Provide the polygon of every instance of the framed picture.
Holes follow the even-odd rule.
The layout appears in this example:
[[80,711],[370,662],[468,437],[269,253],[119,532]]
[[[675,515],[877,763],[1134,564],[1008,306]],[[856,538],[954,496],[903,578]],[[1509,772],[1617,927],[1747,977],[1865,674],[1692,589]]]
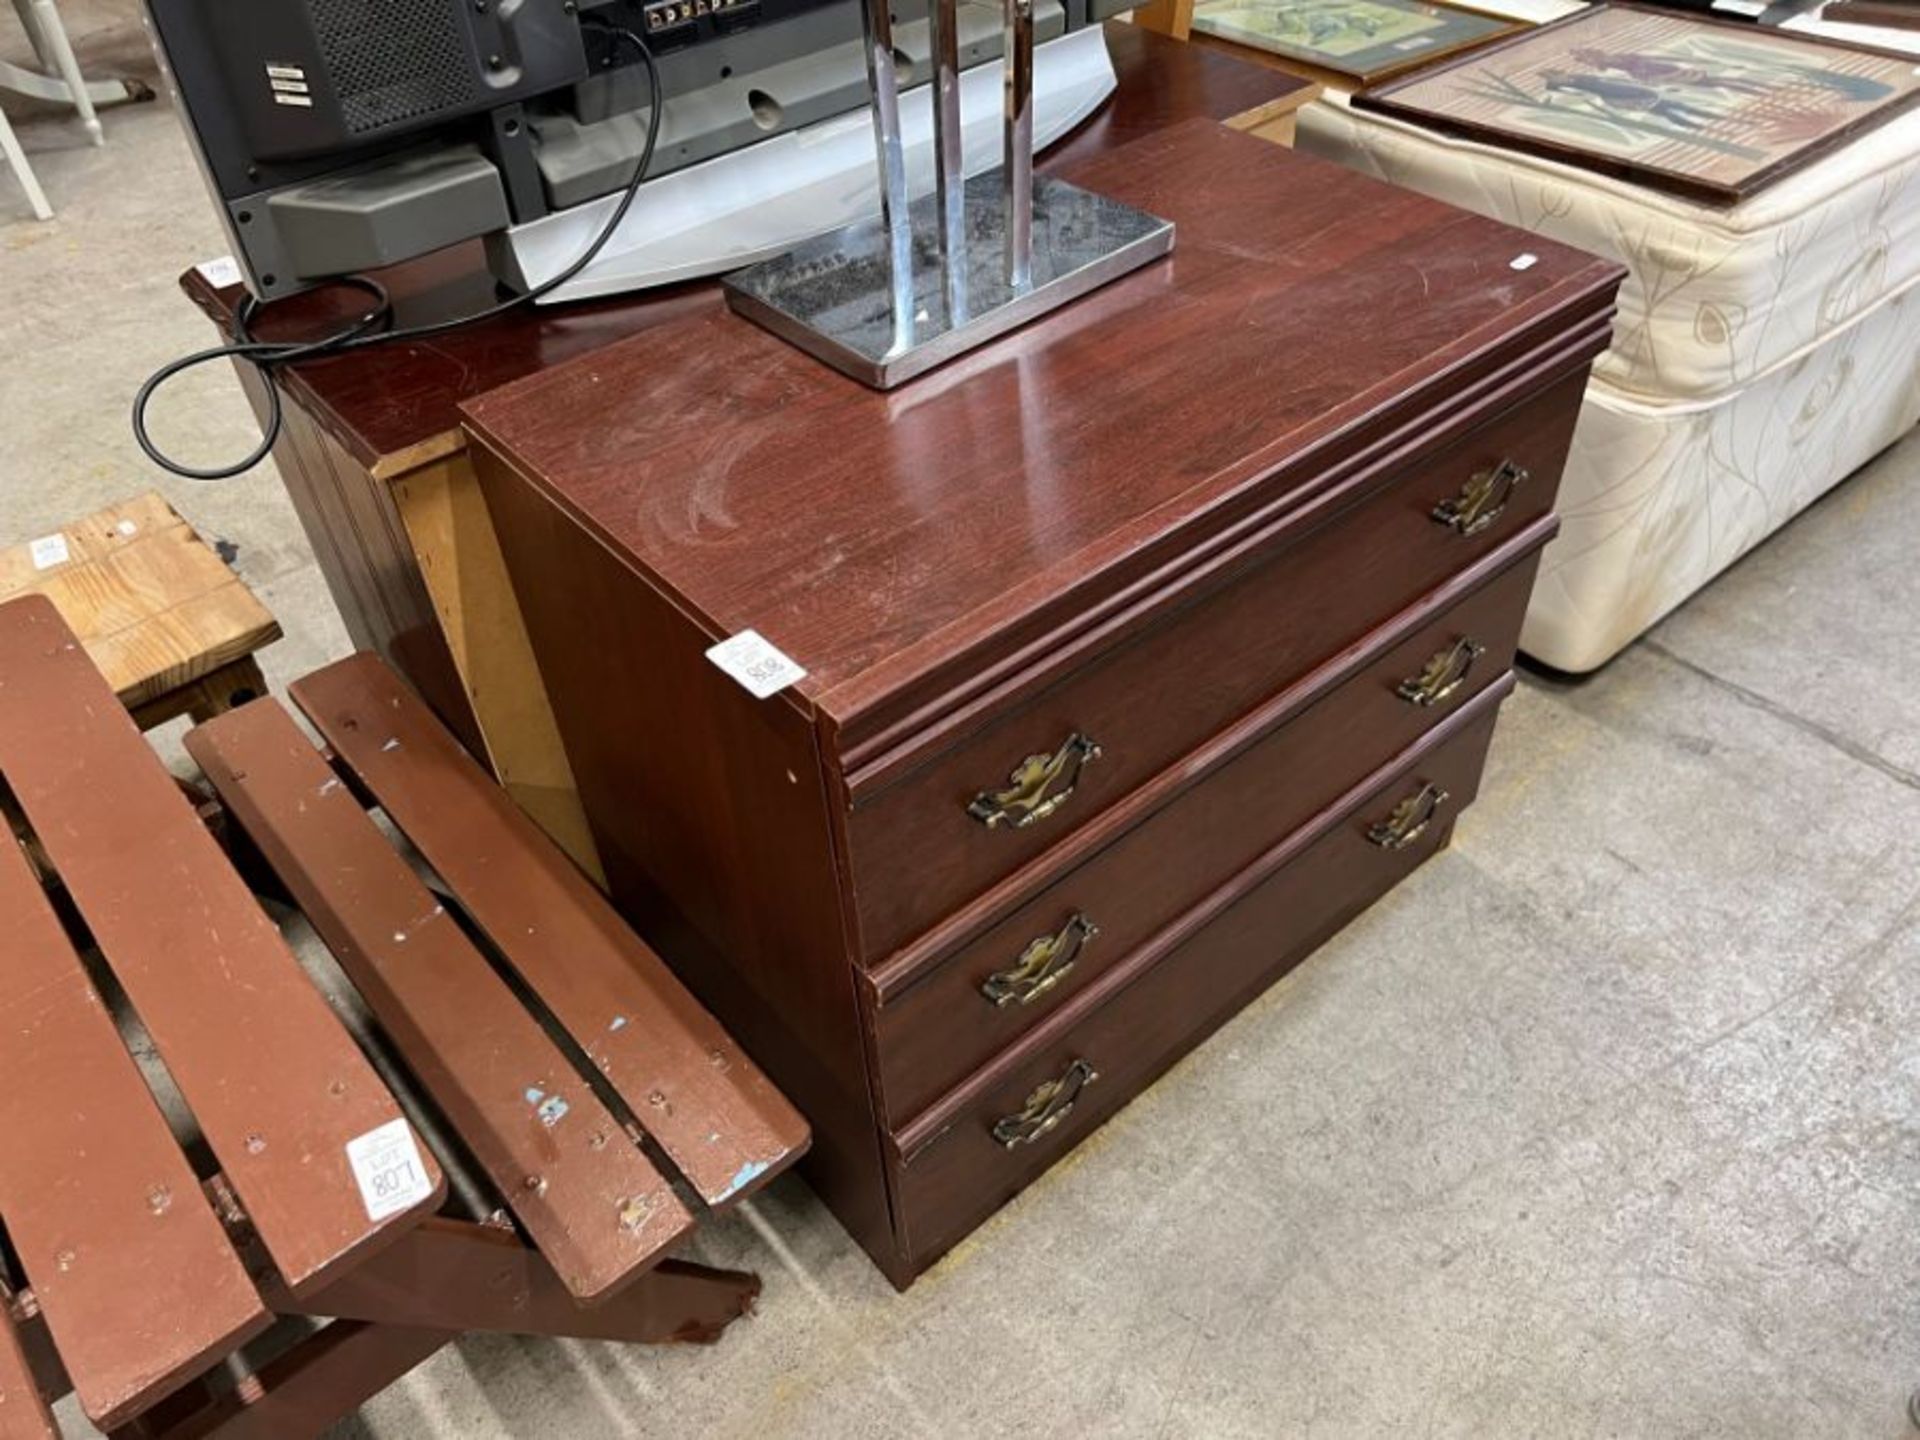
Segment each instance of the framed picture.
[[1423,0],[1196,0],[1190,21],[1194,32],[1277,55],[1367,85],[1530,28],[1523,22]]
[[1832,0],[1820,12],[1819,18],[1832,22],[1920,31],[1920,0]]
[[1920,69],[1912,59],[1783,33],[1613,4],[1574,15],[1450,64],[1355,97],[1353,104],[1458,135],[1576,165],[1708,203],[1732,205],[1865,129],[1888,120],[1920,99]]

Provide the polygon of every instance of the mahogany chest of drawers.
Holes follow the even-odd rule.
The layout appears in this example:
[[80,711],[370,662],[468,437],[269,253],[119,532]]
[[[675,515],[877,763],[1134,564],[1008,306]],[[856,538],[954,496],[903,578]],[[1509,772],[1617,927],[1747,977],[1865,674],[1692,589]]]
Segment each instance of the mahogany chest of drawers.
[[[1265,986],[1443,845],[1478,784],[1589,366],[1608,338],[1617,267],[1199,121],[1138,142],[1068,174],[1178,223],[1172,257],[891,395],[868,392],[729,314],[693,316],[483,397],[466,408],[482,482],[615,897],[814,1122],[813,1183],[896,1284],[904,1285]],[[709,646],[753,628],[808,672],[761,700],[705,658]]]

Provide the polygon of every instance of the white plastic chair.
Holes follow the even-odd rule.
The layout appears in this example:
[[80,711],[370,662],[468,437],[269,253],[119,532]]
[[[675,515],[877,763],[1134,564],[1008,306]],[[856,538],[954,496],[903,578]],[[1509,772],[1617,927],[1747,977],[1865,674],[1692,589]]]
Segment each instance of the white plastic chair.
[[[0,88],[40,99],[73,105],[95,146],[104,144],[104,131],[96,111],[96,102],[131,97],[131,90],[122,82],[112,81],[89,85],[81,72],[54,0],[14,0],[14,5],[43,72],[0,60]],[[50,220],[53,212],[4,114],[0,114],[0,152],[20,181],[36,218]]]
[[124,89],[117,81],[90,86],[82,75],[54,0],[14,0],[14,7],[45,74],[0,60],[0,88],[58,103],[73,104],[95,146],[104,144],[104,131],[96,112],[96,101],[106,98],[106,93]]
[[24,190],[33,213],[38,220],[50,220],[53,213],[44,193],[32,171],[4,112],[0,110],[0,153],[17,176]]

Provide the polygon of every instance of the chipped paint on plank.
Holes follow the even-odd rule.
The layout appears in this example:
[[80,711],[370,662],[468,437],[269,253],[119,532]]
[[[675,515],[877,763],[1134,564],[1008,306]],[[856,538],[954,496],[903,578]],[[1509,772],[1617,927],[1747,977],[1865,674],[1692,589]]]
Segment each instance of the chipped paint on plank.
[[533,1107],[540,1122],[548,1129],[554,1128],[570,1111],[570,1104],[560,1095],[550,1095],[538,1086],[528,1086],[523,1093],[528,1104]]
[[738,1193],[769,1169],[768,1161],[750,1161],[742,1164],[730,1181],[727,1187],[716,1199],[716,1203],[724,1201]]

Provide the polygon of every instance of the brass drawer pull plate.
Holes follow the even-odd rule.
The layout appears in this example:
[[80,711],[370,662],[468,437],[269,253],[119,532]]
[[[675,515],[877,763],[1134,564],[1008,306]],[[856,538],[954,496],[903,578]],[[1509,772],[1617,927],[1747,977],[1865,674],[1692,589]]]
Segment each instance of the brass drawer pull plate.
[[1530,471],[1510,460],[1503,460],[1498,465],[1476,472],[1456,497],[1442,501],[1431,511],[1433,519],[1464,536],[1476,535],[1492,524],[1505,509],[1516,489],[1530,478]]
[[1448,791],[1435,784],[1426,782],[1418,792],[1402,800],[1386,820],[1375,823],[1368,830],[1367,837],[1370,842],[1384,849],[1398,851],[1414,843],[1427,829],[1449,797]]
[[992,1127],[993,1137],[1008,1149],[1035,1142],[1055,1129],[1067,1118],[1085,1087],[1098,1079],[1097,1073],[1086,1060],[1075,1059],[1058,1079],[1045,1082],[1032,1092],[1019,1112],[1001,1118]]
[[1012,967],[993,972],[981,986],[981,993],[998,1008],[1012,1003],[1030,1004],[1052,989],[1069,973],[1082,950],[1099,932],[1083,913],[1075,912],[1057,934],[1040,936],[1028,943]]
[[1475,662],[1485,651],[1485,646],[1464,635],[1452,645],[1437,652],[1428,660],[1419,674],[1401,681],[1395,692],[1403,699],[1419,707],[1431,707],[1446,699],[1465,683]]
[[1007,788],[979,793],[967,808],[968,814],[991,829],[1006,823],[1020,829],[1044,819],[1056,811],[1071,797],[1084,766],[1102,754],[1099,744],[1076,731],[1051,755],[1029,755],[1011,774]]

